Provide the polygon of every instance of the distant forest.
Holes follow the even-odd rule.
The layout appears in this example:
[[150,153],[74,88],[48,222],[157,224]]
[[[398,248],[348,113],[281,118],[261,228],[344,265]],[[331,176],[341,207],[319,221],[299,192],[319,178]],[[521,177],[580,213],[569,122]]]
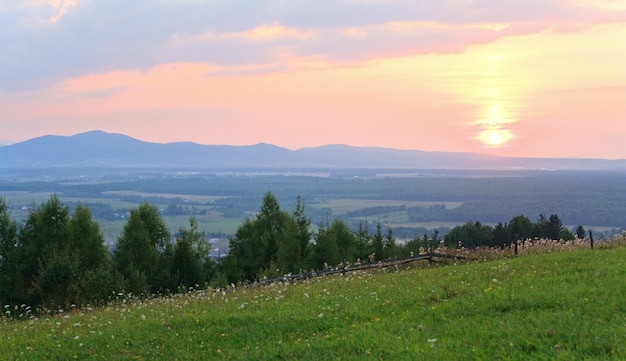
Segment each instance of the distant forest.
[[[621,228],[626,227],[626,172],[592,171],[453,171],[426,172],[419,177],[379,177],[376,170],[345,170],[326,177],[251,174],[242,173],[237,175],[193,174],[184,176],[158,173],[100,177],[95,179],[86,178],[81,181],[0,181],[0,191],[50,192],[69,197],[89,199],[96,219],[111,219],[128,212],[130,207],[121,209],[108,205],[114,199],[137,204],[144,202],[166,205],[166,214],[198,214],[205,209],[221,212],[222,216],[240,221],[256,211],[265,192],[271,190],[282,204],[290,204],[299,196],[310,206],[308,210],[314,224],[318,224],[328,217],[341,218],[354,227],[365,218],[374,221],[390,213],[403,212],[406,219],[402,225],[387,224],[393,228],[401,229],[408,223],[439,222],[453,222],[459,224],[478,219],[487,224],[503,223],[517,215],[558,214],[565,224]],[[379,205],[339,212],[323,205],[327,201],[343,198],[352,199],[396,201],[394,206]],[[166,199],[158,194],[180,194],[216,196],[212,203]],[[118,195],[115,191],[137,191],[156,195]],[[411,206],[416,201],[432,203],[424,206]],[[450,202],[461,204],[455,207],[445,206]]]

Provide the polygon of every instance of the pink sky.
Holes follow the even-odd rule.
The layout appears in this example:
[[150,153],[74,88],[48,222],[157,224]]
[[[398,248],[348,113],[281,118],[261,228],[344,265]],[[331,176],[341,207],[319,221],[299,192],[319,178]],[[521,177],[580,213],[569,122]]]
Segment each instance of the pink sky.
[[0,58],[0,140],[16,142],[47,134],[70,135],[95,129],[124,134],[150,142],[190,141],[205,144],[245,145],[265,142],[292,149],[338,143],[351,145],[434,151],[479,152],[510,156],[626,158],[626,2],[616,0],[434,1],[379,0],[226,2],[121,0],[51,0],[45,1],[0,2],[0,54],[10,54]]

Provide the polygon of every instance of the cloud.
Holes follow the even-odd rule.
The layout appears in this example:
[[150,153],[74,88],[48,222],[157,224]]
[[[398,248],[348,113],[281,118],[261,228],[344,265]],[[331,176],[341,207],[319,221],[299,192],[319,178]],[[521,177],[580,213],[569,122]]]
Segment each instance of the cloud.
[[611,1],[514,0],[510,1],[467,0],[452,0],[429,2],[414,0],[349,0],[327,1],[312,0],[290,1],[274,0],[264,1],[132,0],[41,0],[21,2],[0,1],[0,54],[9,54],[0,58],[0,89],[7,91],[45,86],[67,78],[119,70],[147,70],[164,63],[193,62],[245,69],[286,69],[291,65],[280,62],[296,58],[323,59],[330,64],[345,62],[364,62],[374,59],[403,55],[462,51],[472,45],[495,41],[503,37],[525,35],[550,29],[564,32],[579,31],[597,23],[626,22],[626,11]]

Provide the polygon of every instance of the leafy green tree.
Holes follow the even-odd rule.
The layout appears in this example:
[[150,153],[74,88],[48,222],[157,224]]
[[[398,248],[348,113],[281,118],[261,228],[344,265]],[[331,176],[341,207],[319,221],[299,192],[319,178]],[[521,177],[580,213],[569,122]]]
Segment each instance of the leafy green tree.
[[104,243],[104,238],[98,223],[93,220],[92,214],[89,208],[79,204],[74,210],[69,221],[70,231],[70,248],[79,253],[79,267],[80,271],[84,271],[97,269],[108,261],[109,255]]
[[113,253],[113,259],[116,269],[124,276],[128,283],[128,290],[136,294],[141,294],[149,291],[153,292],[161,290],[164,286],[159,279],[160,267],[162,263],[161,256],[169,243],[170,235],[156,206],[143,203],[137,208],[131,209],[129,218],[124,226],[122,234],[117,240]]
[[425,241],[421,238],[417,236],[416,237],[406,243],[405,247],[403,248],[404,256],[409,256],[411,255],[415,256],[420,254],[420,248],[426,248],[424,243]]
[[311,259],[310,264],[312,268],[319,269],[323,268],[326,265],[336,265],[341,262],[342,257],[340,253],[339,248],[335,235],[330,230],[330,226],[327,224],[321,224],[318,228],[317,236],[311,254]]
[[470,220],[463,225],[454,227],[444,238],[445,243],[450,246],[456,246],[459,241],[467,248],[474,248],[481,245],[488,246],[493,246],[493,230],[490,226],[481,224],[479,221],[473,222]]
[[568,229],[565,227],[563,227],[560,233],[560,239],[567,241],[574,240],[575,238],[574,234]]
[[187,287],[192,287],[196,285],[204,286],[204,284],[207,280],[205,270],[203,263],[209,259],[210,245],[206,239],[205,233],[198,231],[198,225],[195,217],[190,217],[189,222],[189,229],[180,228],[174,247],[173,254],[173,266],[172,271],[177,276],[178,286]]
[[256,279],[264,265],[264,250],[260,248],[260,243],[255,233],[254,221],[247,219],[237,228],[234,237],[229,239],[229,251],[227,255],[221,259],[218,268],[218,273],[224,277],[228,283],[244,280],[252,280]]
[[12,303],[16,301],[16,288],[18,285],[19,276],[21,272],[18,258],[17,229],[16,223],[11,219],[7,204],[4,197],[0,197],[0,304],[4,305]]
[[354,262],[357,257],[357,248],[356,237],[354,233],[342,219],[335,219],[328,229],[327,236],[331,238],[336,243],[338,247],[339,262],[335,263],[340,263],[345,261]]
[[499,247],[503,247],[509,244],[509,239],[507,231],[507,223],[503,224],[500,222],[494,227],[493,232],[493,246]]
[[233,238],[229,239],[229,254],[220,262],[219,271],[230,283],[242,280],[253,280],[259,278],[261,274],[274,276],[276,272],[287,273],[298,271],[302,263],[301,255],[302,251],[301,247],[302,239],[297,238],[302,235],[302,228],[291,215],[281,210],[276,197],[270,192],[266,192],[259,212],[254,220],[247,220],[239,226]]
[[530,220],[527,216],[521,215],[517,215],[510,220],[507,225],[507,230],[508,238],[512,243],[517,241],[535,237],[536,233],[535,229],[535,225]]
[[79,303],[80,292],[79,279],[80,261],[77,252],[73,252],[68,249],[54,249],[48,256],[45,263],[41,263],[37,276],[33,281],[31,292],[40,296],[40,304],[48,308],[66,308],[71,304],[75,304]]
[[63,307],[66,303],[73,302],[78,288],[76,284],[78,266],[76,262],[76,256],[70,246],[69,208],[63,205],[57,196],[53,195],[46,201],[30,210],[27,218],[19,233],[20,268],[24,295],[24,302],[33,305],[44,304],[49,307]]

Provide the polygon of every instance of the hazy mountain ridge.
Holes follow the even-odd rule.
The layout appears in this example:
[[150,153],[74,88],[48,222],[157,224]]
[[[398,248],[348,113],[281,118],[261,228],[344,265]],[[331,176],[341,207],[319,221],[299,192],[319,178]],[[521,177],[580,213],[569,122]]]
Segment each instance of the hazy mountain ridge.
[[0,147],[0,168],[106,167],[117,168],[211,168],[215,169],[306,168],[339,168],[442,169],[550,169],[593,170],[626,170],[626,159],[615,160],[593,159],[545,158],[517,158],[471,153],[432,152],[373,147],[356,147],[338,144],[292,150],[264,143],[249,146],[205,145],[189,142],[179,142],[162,144],[141,141],[125,135],[100,131],[92,131],[71,136],[58,136],[48,135],[9,145]]

